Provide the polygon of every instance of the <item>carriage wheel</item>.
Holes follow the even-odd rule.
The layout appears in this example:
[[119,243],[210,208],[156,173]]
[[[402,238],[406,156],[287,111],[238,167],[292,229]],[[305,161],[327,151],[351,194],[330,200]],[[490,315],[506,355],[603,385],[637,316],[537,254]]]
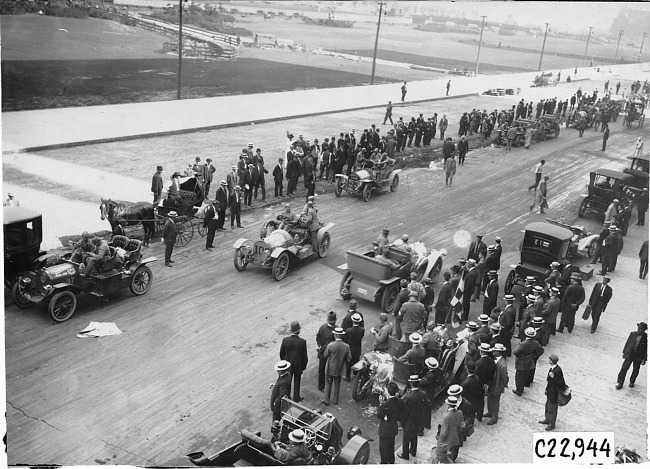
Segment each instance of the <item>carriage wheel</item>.
[[504,290],[506,294],[510,294],[516,283],[516,272],[513,270],[511,270],[506,279]]
[[155,221],[154,219],[155,227],[155,231],[154,236],[158,237],[162,236],[162,232],[167,218],[157,214],[155,214]]
[[176,221],[176,225],[178,233],[176,240],[176,246],[183,246],[189,243],[193,236],[194,232],[194,228],[190,218],[184,217],[180,217],[178,221]]
[[198,220],[198,224],[197,229],[200,236],[203,237],[207,234],[207,228],[204,224],[204,214],[203,212],[199,215]]

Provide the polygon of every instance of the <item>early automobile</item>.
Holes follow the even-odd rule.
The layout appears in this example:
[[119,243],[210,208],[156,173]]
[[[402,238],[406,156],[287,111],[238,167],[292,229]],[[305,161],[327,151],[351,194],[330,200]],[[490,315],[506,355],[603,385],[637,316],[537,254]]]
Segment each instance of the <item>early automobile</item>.
[[[408,378],[416,373],[415,365],[404,363],[398,360],[412,346],[411,342],[401,342],[389,335],[389,349],[387,353],[377,351],[367,352],[352,368],[355,375],[352,385],[352,396],[355,401],[361,400],[369,394],[377,395],[381,404],[388,396],[386,387],[389,382],[395,382],[402,393],[408,388]],[[435,357],[439,363],[439,378],[435,385],[434,396],[446,390],[450,385],[462,381],[464,370],[464,363],[467,355],[468,347],[467,341],[468,331],[459,331],[456,339],[440,343],[440,349],[436,351],[425,349],[427,357]]]
[[543,222],[532,222],[525,227],[523,240],[520,251],[520,264],[510,266],[512,269],[505,280],[504,293],[509,294],[516,285],[523,285],[527,276],[532,276],[542,280],[550,273],[550,264],[555,261],[560,264],[559,271],[563,270],[568,261],[571,243],[574,236],[572,231],[563,227]]
[[76,308],[77,300],[76,295],[83,292],[102,298],[107,294],[129,287],[134,295],[143,295],[148,292],[154,276],[146,264],[155,261],[156,257],[142,258],[141,249],[142,241],[121,236],[114,236],[110,246],[111,257],[105,261],[100,273],[86,277],[84,264],[72,261],[69,253],[57,264],[22,273],[13,288],[12,293],[14,304],[21,308],[26,308],[36,303],[42,302],[47,303],[49,313],[55,322],[64,322],[72,316]]
[[[377,163],[366,160],[360,169],[355,170],[349,177],[344,174],[336,174],[334,193],[338,198],[344,190],[361,196],[366,203],[370,198],[372,191],[383,191],[389,188],[391,192],[396,191],[399,184],[399,174],[402,169],[393,169],[394,165],[394,160],[391,165],[385,162]],[[372,163],[371,167],[366,166]]]
[[537,130],[536,141],[543,141],[550,137],[558,137],[560,133],[561,129],[561,118],[557,118],[553,116],[549,115],[545,115],[540,117],[539,122],[539,126]]
[[562,219],[555,220],[547,218],[546,221],[550,223],[570,230],[573,234],[568,255],[570,259],[573,259],[580,253],[592,259],[598,247],[598,241],[599,234],[593,234],[587,231],[583,225],[571,225]]
[[390,245],[386,256],[388,260],[382,262],[375,258],[375,253],[371,250],[360,253],[352,251],[347,251],[347,269],[343,276],[339,289],[341,296],[345,299],[352,297],[362,298],[370,302],[379,301],[383,311],[391,313],[399,290],[399,281],[403,278],[408,278],[411,272],[416,272],[418,281],[428,277],[434,282],[439,276],[446,253],[445,249],[428,251],[422,242],[409,243],[408,250],[399,245]]
[[335,223],[322,224],[318,231],[316,247],[312,244],[309,229],[300,223],[286,229],[280,229],[275,221],[267,220],[263,225],[261,231],[262,240],[254,241],[244,238],[239,238],[234,245],[234,265],[237,271],[244,271],[249,264],[271,268],[272,277],[278,282],[285,277],[292,262],[301,261],[315,255],[319,258],[323,258],[327,256],[330,244],[330,236],[329,232]]
[[635,156],[630,156],[627,158],[631,160],[630,166],[623,169],[624,173],[632,175],[633,177],[631,184],[635,189],[641,190],[648,187],[649,176],[650,158],[647,154],[638,154]]
[[[599,169],[590,173],[590,177],[589,184],[585,186],[588,190],[588,194],[583,194],[583,200],[580,205],[577,215],[581,218],[589,211],[604,214],[611,203],[615,198],[625,207],[632,200],[633,192],[630,188],[633,187],[634,176],[626,173],[605,169]],[[627,225],[629,222],[629,217],[623,217],[619,222],[619,227],[623,232],[627,232]]]
[[4,282],[6,287],[11,289],[17,280],[20,273],[32,269],[38,269],[46,253],[40,249],[42,238],[42,215],[38,212],[24,207],[6,206],[3,209],[4,262]]
[[[367,464],[370,456],[370,447],[367,439],[362,436],[359,427],[352,427],[347,433],[348,442],[343,445],[343,429],[335,416],[330,413],[323,413],[319,410],[310,408],[284,397],[281,404],[282,417],[280,421],[276,421],[272,424],[270,440],[262,437],[260,432],[254,433],[247,430],[241,430],[241,440],[211,457],[206,457],[203,452],[195,452],[187,455],[191,462],[198,466],[226,467],[253,466],[312,465],[350,465]],[[275,458],[272,445],[278,443],[285,444],[289,443],[289,434],[296,429],[303,430],[306,436],[306,443],[312,457],[311,462],[301,459],[288,462],[288,464]]]

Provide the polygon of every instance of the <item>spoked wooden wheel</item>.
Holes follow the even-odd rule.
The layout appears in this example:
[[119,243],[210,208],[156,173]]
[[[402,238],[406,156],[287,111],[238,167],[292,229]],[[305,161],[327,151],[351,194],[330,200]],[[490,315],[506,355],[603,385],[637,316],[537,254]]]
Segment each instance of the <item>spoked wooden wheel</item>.
[[183,246],[189,243],[193,236],[194,232],[194,228],[190,218],[185,217],[181,217],[176,221],[177,231],[176,246]]
[[197,230],[200,236],[203,237],[207,234],[207,228],[204,224],[204,214],[203,212],[199,215],[198,219],[198,223]]

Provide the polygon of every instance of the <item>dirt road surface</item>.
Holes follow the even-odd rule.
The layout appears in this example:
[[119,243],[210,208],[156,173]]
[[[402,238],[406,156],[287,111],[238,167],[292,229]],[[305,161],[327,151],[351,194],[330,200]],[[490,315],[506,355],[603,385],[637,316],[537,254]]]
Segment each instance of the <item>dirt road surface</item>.
[[[533,181],[532,166],[541,158],[548,160],[544,172],[550,175],[548,216],[574,222],[588,172],[599,167],[622,169],[639,131],[623,129],[619,123],[614,125],[607,152],[600,153],[601,134],[589,129],[580,140],[575,130],[563,130],[560,137],[525,149],[487,148],[470,153],[464,166],[459,168],[452,188],[446,188],[440,166],[403,171],[398,191],[374,196],[367,203],[348,195],[336,199],[330,192],[317,197],[320,219],[335,223],[328,257],[293,266],[284,281],[274,282],[269,271],[252,266],[242,273],[234,271],[232,245],[239,236],[256,239],[262,222],[279,211],[279,202],[244,213],[243,228],[217,234],[213,252],[205,252],[202,238],[174,251],[175,267],[167,269],[161,260],[153,264],[154,284],[147,295],[135,298],[127,291],[111,296],[106,304],[82,294],[75,315],[65,323],[53,325],[43,304],[21,311],[9,303],[5,309],[8,451],[8,464],[115,464],[171,466],[188,464],[185,454],[202,449],[209,455],[236,441],[241,428],[270,434],[269,384],[275,381],[279,346],[292,320],[299,320],[308,343],[310,363],[303,378],[304,404],[320,408],[315,349],[315,333],[331,309],[342,318],[348,306],[338,295],[346,250],[362,250],[387,226],[393,238],[405,233],[433,248],[449,250],[443,270],[466,254],[466,241],[481,232],[489,243],[498,235],[503,238],[504,251],[500,276],[502,289],[510,264],[519,262],[520,231],[528,222],[544,220],[544,215],[528,212],[531,196],[525,189]],[[56,207],[46,199],[46,220],[74,207],[66,194],[72,186],[84,208],[62,228],[60,220],[53,225],[58,231],[80,232],[96,217],[99,192],[144,200],[154,165],[160,162],[171,170],[195,158],[219,155],[220,170],[234,160],[243,142],[257,142],[274,157],[287,129],[319,137],[381,119],[378,112],[360,111],[244,128],[92,146],[25,155],[27,168],[40,167],[35,176],[51,184],[48,191],[67,201]],[[612,365],[604,371],[598,362],[585,361],[581,370],[571,371],[573,389],[587,389],[595,383],[613,387],[620,350],[633,322],[644,318],[644,311],[635,310],[619,326],[614,319],[604,318],[598,337],[576,334],[558,340],[552,345],[565,354],[596,341]],[[609,430],[611,425],[591,413],[594,408],[612,412],[617,422],[628,422],[621,437],[636,441],[641,452],[645,427],[646,370],[644,366],[635,389],[624,395],[605,394],[596,402],[574,394],[573,409],[583,409],[584,430]],[[374,397],[355,403],[350,396],[349,383],[343,383],[340,404],[327,409],[339,418],[344,429],[356,424],[372,439],[370,463],[379,462]],[[493,101],[501,98],[464,98],[456,103],[408,108],[408,115],[453,108],[502,107]],[[113,322],[124,332],[118,336],[82,340],[75,336],[92,321]],[[7,183],[35,190],[17,164],[3,160],[3,169],[12,171]],[[511,446],[529,448],[531,429],[522,424],[507,437]],[[524,405],[507,395],[502,401],[503,420],[514,419]],[[363,301],[359,304],[369,328],[378,321],[378,306]],[[591,215],[583,220],[587,229],[596,232],[603,220]],[[639,245],[626,243],[622,257],[635,260]],[[157,241],[145,253],[163,258],[163,246]],[[478,462],[502,462],[489,452]],[[483,305],[473,302],[471,316],[475,319]],[[647,296],[647,285],[639,281],[638,292]],[[629,238],[636,233],[644,230],[631,225]],[[519,454],[516,462],[528,462],[528,455]],[[514,376],[514,362],[509,362],[511,381]],[[72,165],[62,178],[59,169]],[[297,208],[304,204],[302,197],[294,202]],[[368,336],[363,349],[373,347]],[[503,106],[517,103],[512,96]]]

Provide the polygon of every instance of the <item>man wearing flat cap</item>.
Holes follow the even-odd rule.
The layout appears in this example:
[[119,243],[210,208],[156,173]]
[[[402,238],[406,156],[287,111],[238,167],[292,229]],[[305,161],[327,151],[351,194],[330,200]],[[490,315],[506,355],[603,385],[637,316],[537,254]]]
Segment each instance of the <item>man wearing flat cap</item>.
[[153,194],[153,205],[157,206],[162,194],[163,186],[162,174],[163,168],[162,166],[157,166],[157,171],[153,174],[152,181],[151,190]]
[[331,404],[338,405],[341,380],[345,367],[350,366],[351,356],[349,345],[342,340],[345,332],[342,328],[338,327],[333,330],[335,340],[327,345],[323,356],[327,359],[325,367],[326,380],[324,396],[320,401],[327,406]]
[[539,357],[543,354],[544,350],[540,344],[534,340],[536,334],[534,327],[529,327],[525,329],[526,339],[519,344],[514,350],[515,360],[515,381],[516,387],[512,392],[519,396],[523,394],[525,385],[528,381],[530,371],[535,367],[535,363]]
[[425,412],[429,409],[431,404],[425,392],[419,389],[420,379],[418,375],[411,375],[408,380],[411,387],[411,391],[405,395],[403,399],[405,406],[401,421],[403,430],[403,444],[401,452],[398,452],[398,457],[402,459],[409,460],[410,454],[415,458],[417,454],[418,436],[425,420]]
[[545,419],[538,422],[547,425],[545,429],[546,431],[550,431],[555,428],[558,409],[558,394],[567,388],[564,378],[562,369],[558,366],[559,357],[552,353],[549,357],[549,363],[551,367],[547,375],[547,384],[545,392],[546,396],[545,413]]
[[634,387],[641,365],[645,365],[647,360],[647,331],[648,327],[646,322],[641,322],[637,324],[637,331],[630,333],[623,350],[623,357],[624,361],[618,375],[616,389],[621,389],[624,383],[627,372],[630,366],[634,366],[630,377],[629,386]]
[[[590,330],[591,334],[595,332],[599,322],[601,314],[604,313],[607,306],[612,296],[612,289],[609,285],[610,279],[608,276],[603,276],[601,283],[596,283],[593,288],[588,303],[589,308],[591,309],[592,323]],[[582,318],[587,319],[588,317],[587,310]]]
[[579,273],[573,273],[571,276],[571,285],[568,286],[562,298],[561,307],[562,317],[557,331],[563,334],[565,325],[569,333],[571,333],[573,329],[575,321],[575,316],[576,312],[585,299],[585,292],[581,283],[582,279]]
[[290,335],[284,338],[281,343],[280,352],[280,359],[288,361],[291,365],[291,376],[293,383],[293,401],[298,402],[302,401],[301,391],[301,376],[305,369],[308,363],[308,357],[306,340],[298,336],[301,330],[300,325],[298,321],[292,321],[290,327]]
[[283,397],[289,397],[291,392],[291,379],[290,370],[291,364],[285,360],[280,360],[274,367],[278,374],[277,382],[272,386],[272,390],[270,402],[271,409],[273,413],[273,421],[280,420],[281,418],[281,402]]

